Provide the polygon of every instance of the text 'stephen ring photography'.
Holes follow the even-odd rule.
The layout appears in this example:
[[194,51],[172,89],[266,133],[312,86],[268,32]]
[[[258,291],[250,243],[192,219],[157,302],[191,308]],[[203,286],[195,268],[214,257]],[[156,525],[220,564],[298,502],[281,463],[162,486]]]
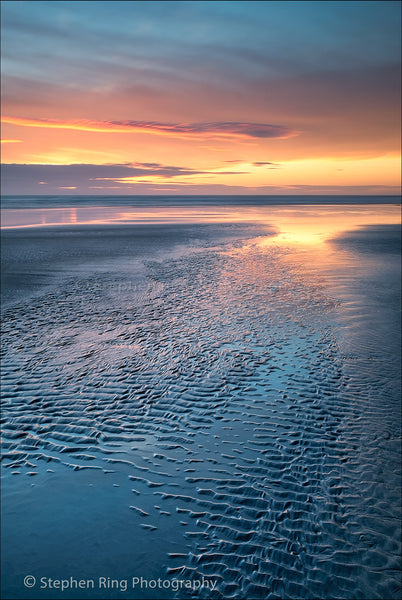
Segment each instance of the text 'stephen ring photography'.
[[395,1],[141,1],[4,0],[1,4],[2,69],[1,262],[1,597],[5,600],[397,600],[401,594],[401,109],[401,4]]

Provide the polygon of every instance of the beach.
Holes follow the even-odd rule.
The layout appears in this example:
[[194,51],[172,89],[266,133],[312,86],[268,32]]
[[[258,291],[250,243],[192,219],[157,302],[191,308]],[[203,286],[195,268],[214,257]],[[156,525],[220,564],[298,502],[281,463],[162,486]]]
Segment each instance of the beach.
[[400,313],[400,213],[397,204],[319,204],[315,201],[294,206],[181,205],[144,207],[64,206],[55,217],[55,205],[16,210],[6,204],[2,235],[3,597],[8,598],[166,598],[391,599],[400,597],[401,516]]

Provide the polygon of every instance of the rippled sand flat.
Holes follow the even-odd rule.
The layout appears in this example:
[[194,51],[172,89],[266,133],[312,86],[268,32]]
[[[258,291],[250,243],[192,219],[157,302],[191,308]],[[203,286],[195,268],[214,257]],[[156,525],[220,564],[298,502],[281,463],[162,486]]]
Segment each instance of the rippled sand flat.
[[201,588],[194,597],[206,598],[327,599],[391,599],[400,597],[400,337],[400,265],[395,226],[355,230],[317,247],[275,242],[275,228],[235,225],[162,225],[65,228],[56,234],[53,230],[11,231],[4,235],[6,259],[2,373],[3,419],[3,584],[6,598],[192,598],[190,590],[157,589],[60,591],[23,588],[23,577],[116,579],[213,580],[217,589]]

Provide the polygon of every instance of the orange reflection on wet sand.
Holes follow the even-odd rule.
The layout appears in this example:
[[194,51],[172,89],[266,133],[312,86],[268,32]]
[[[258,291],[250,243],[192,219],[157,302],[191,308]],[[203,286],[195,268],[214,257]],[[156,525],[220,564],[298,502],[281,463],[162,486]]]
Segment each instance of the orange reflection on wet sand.
[[244,223],[252,223],[275,228],[278,234],[260,240],[259,245],[276,243],[283,244],[318,244],[345,231],[376,224],[399,224],[401,220],[399,205],[310,205],[286,206],[271,205],[267,206],[242,206],[241,208],[228,205],[205,206],[201,205],[185,206],[114,207],[85,206],[77,207],[19,209],[3,209],[2,214],[2,228],[26,228],[46,226],[75,225],[139,224]]
[[314,244],[321,244],[327,240],[336,236],[345,231],[358,229],[365,226],[372,225],[401,224],[400,207],[391,205],[349,206],[340,206],[330,205],[328,206],[304,206],[295,208],[277,207],[269,214],[267,223],[276,227],[279,231],[278,236],[267,238],[261,241],[260,245],[270,244],[274,242],[288,245],[293,243],[309,245]]

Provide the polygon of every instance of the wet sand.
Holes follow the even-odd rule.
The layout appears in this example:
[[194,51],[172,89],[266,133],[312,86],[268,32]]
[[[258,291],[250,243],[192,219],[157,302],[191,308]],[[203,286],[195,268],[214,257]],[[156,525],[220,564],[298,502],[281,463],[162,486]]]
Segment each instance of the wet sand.
[[[3,598],[191,598],[191,590],[175,590],[172,581],[215,581],[216,591],[203,587],[196,593],[199,598],[296,598],[349,599],[399,598],[400,583],[400,260],[397,247],[398,227],[388,225],[348,232],[317,247],[277,241],[275,227],[236,224],[188,225],[86,226],[7,231],[4,235],[3,378]],[[26,577],[94,579],[96,589],[65,590],[25,588],[22,581]],[[170,588],[131,588],[131,577],[169,581]],[[129,590],[98,589],[101,576],[128,582]]]
[[[79,271],[112,273],[115,263],[117,277],[121,271],[125,286],[129,277],[132,286],[137,285],[144,270],[144,260],[179,254],[206,244],[214,245],[216,237],[220,240],[240,239],[252,235],[256,230],[255,225],[242,224],[197,225],[176,223],[171,225],[134,224],[104,225],[79,225],[67,224],[58,226],[4,229],[1,233],[2,266],[1,273],[2,286],[1,290],[3,306],[18,299],[24,299],[35,291],[40,293],[44,285],[54,284],[58,277],[64,282],[70,273],[73,278]],[[271,227],[266,227],[264,233],[276,230]],[[124,270],[124,258],[129,266]],[[104,282],[100,281],[102,287]]]

